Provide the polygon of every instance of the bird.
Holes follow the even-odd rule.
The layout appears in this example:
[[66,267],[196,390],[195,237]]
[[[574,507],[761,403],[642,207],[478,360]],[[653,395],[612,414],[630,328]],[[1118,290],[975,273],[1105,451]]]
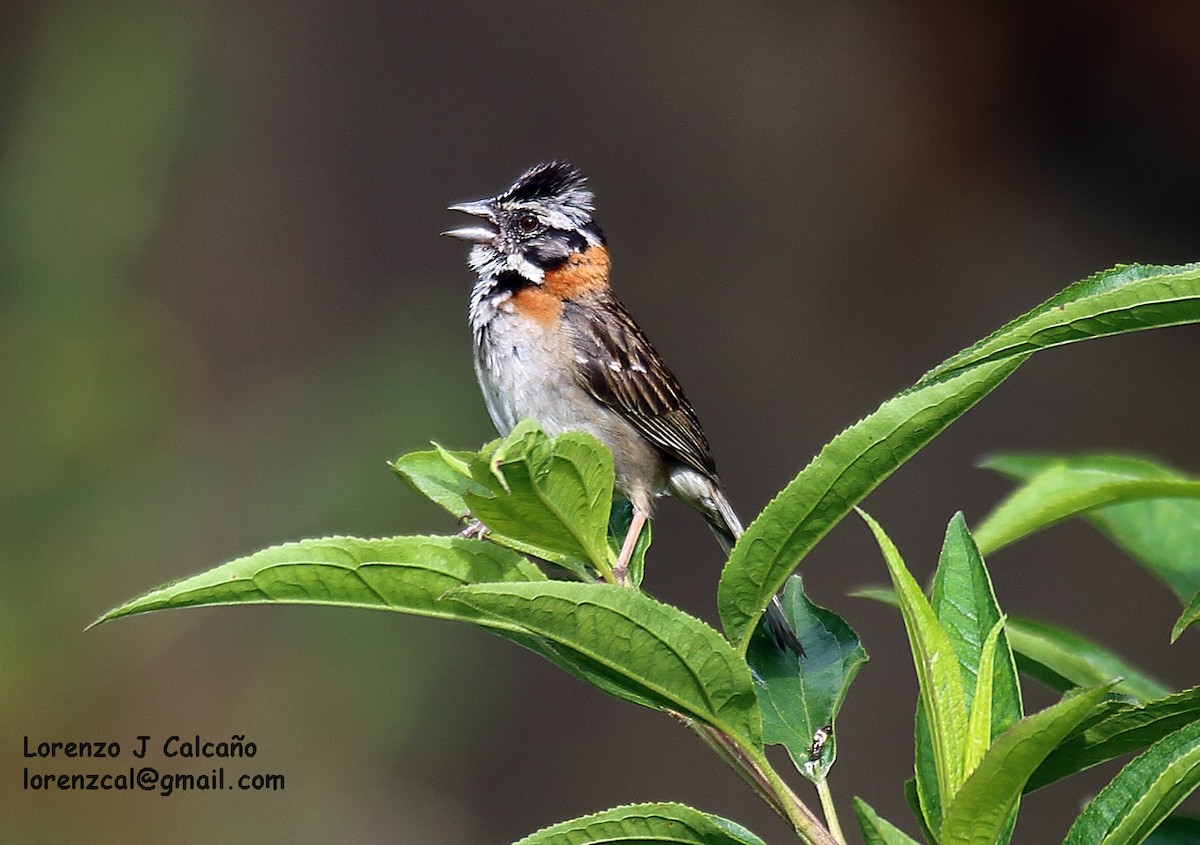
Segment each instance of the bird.
[[[616,489],[632,506],[632,519],[613,570],[614,579],[623,585],[635,544],[659,497],[670,494],[703,515],[727,555],[744,531],[720,481],[711,448],[696,413],[679,382],[637,322],[613,292],[610,282],[611,260],[605,236],[594,217],[594,197],[581,170],[566,160],[552,160],[528,168],[502,194],[448,207],[476,218],[483,224],[453,229],[442,234],[472,243],[467,263],[476,275],[469,306],[475,371],[489,415],[503,437],[525,418],[533,418],[549,436],[579,430],[598,438],[613,454]],[[802,657],[804,652],[775,595],[766,611],[766,628],[779,646]]]

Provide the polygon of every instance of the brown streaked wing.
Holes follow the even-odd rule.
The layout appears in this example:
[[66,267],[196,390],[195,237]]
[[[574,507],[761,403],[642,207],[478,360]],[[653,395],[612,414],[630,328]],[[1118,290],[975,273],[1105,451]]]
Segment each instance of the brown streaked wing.
[[578,378],[582,386],[598,401],[616,411],[653,444],[677,460],[709,476],[716,476],[714,459],[697,417],[680,384],[623,305],[610,292],[583,300],[565,302],[567,324],[572,327]]

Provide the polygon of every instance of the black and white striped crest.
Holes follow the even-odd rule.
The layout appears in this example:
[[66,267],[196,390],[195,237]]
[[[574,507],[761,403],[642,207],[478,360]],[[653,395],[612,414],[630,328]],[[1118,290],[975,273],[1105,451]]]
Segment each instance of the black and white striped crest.
[[525,172],[504,192],[494,199],[498,205],[520,205],[548,203],[559,205],[564,211],[569,210],[585,216],[590,215],[593,209],[594,194],[586,187],[586,178],[574,164],[561,159],[536,165]]

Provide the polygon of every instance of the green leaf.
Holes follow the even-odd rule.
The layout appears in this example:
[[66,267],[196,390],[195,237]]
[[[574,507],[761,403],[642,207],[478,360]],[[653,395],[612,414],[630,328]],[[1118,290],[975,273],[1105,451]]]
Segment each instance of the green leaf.
[[966,779],[957,795],[948,803],[940,832],[941,842],[967,845],[994,845],[1005,836],[1011,816],[1028,778],[1057,744],[1078,724],[1090,715],[1104,699],[1108,689],[1102,686],[1069,696],[1053,706],[1020,720],[996,739],[974,772]]
[[[1101,646],[1073,632],[1042,622],[1026,618],[1007,617],[1006,632],[1019,670],[1061,693],[1077,687],[1112,682],[1114,693],[1145,701],[1169,695],[1170,689]],[[898,608],[898,601],[892,588],[865,586],[851,591],[850,595],[874,600]]]
[[1198,591],[1185,608],[1185,609],[1173,627],[1171,637],[1171,641],[1173,644],[1186,629],[1200,620],[1200,591]]
[[473,481],[470,474],[469,463],[477,453],[447,450],[435,443],[433,450],[408,453],[396,459],[390,465],[400,478],[416,492],[440,506],[459,519],[465,519],[470,513],[464,497],[469,492],[481,494],[486,492],[484,488]]
[[1196,721],[1161,739],[1123,768],[1113,780],[1086,806],[1069,831],[1064,845],[1134,845],[1143,841],[1200,783],[1200,721]]
[[197,575],[164,585],[105,613],[95,624],[128,615],[170,608],[255,603],[317,604],[382,609],[435,617],[479,621],[479,612],[455,602],[442,600],[446,593],[464,584],[495,581],[520,582],[545,580],[545,576],[534,565],[512,551],[473,539],[443,537],[401,537],[367,540],[350,537],[331,537],[281,544],[229,562]]
[[1033,476],[996,507],[976,532],[976,539],[984,553],[989,554],[1023,538],[1064,520],[1093,510],[1126,502],[1159,499],[1183,499],[1200,500],[1200,481],[1171,478],[1132,478],[1115,475],[1111,472],[1055,464]]
[[620,677],[593,663],[566,648],[507,623],[483,624],[492,632],[546,659],[563,670],[580,678],[606,694],[652,709],[660,709],[660,701],[625,684]]
[[[1184,603],[1200,589],[1200,501],[1189,497],[1147,499],[1102,507],[1082,514],[1085,519],[1138,561],[1153,575],[1169,587]],[[1107,477],[1114,484],[1180,486],[1190,490],[1195,481],[1162,464],[1133,456],[1096,454],[1075,456],[1010,454],[991,457],[984,466],[1028,483],[1041,474],[1055,469],[1064,474],[1076,473],[1091,480]]]
[[[930,595],[930,604],[950,638],[961,669],[967,706],[971,706],[987,638],[1002,617],[983,559],[962,514],[958,512],[948,525]],[[1022,716],[1020,691],[1006,638],[1001,631],[1004,656],[994,664],[997,677],[993,679],[992,688],[999,697],[993,705],[992,737],[1002,732]]]
[[770,635],[763,631],[757,632],[747,653],[762,712],[765,743],[784,745],[798,770],[814,782],[824,779],[836,758],[836,718],[849,686],[860,668],[868,659],[856,633],[836,614],[809,601],[799,576],[792,576],[785,587],[782,599],[784,614],[805,647],[806,657],[801,661],[791,652],[778,647]]
[[1021,361],[1006,361],[985,365],[942,382],[908,390],[885,402],[877,411],[839,434],[753,521],[733,549],[718,585],[718,608],[727,635],[744,650],[764,608],[798,563],[850,509],[918,450],[1014,371]]
[[866,845],[918,845],[917,841],[910,837],[897,827],[881,817],[862,799],[855,797],[853,805]]
[[[963,781],[963,751],[965,743],[967,714],[961,674],[954,647],[920,587],[909,572],[894,545],[880,526],[865,512],[859,512],[875,536],[891,575],[913,655],[920,689],[920,701],[927,718],[938,792],[944,803],[955,795]],[[940,826],[937,819],[926,814],[930,829],[937,831]],[[918,787],[922,774],[918,769]]]
[[1071,631],[1036,620],[1015,617],[1008,620],[1007,631],[1020,670],[1060,692],[1076,687],[1115,682],[1114,692],[1144,701],[1160,698],[1169,694],[1171,690],[1109,650]]
[[894,590],[889,587],[878,585],[864,585],[847,592],[851,597],[870,599],[889,606],[895,609],[899,610],[899,601]]
[[996,624],[983,643],[974,693],[969,712],[966,744],[964,754],[964,774],[968,777],[978,765],[990,745],[992,734],[994,661],[998,639],[1003,632],[1004,620],[1000,619]]
[[550,581],[534,584],[483,584],[456,589],[452,597],[482,612],[487,618],[499,620],[549,642],[610,681],[606,690],[623,698],[681,714],[720,730],[750,748],[762,747],[762,723],[748,666],[718,632],[699,620],[632,589],[608,585]]
[[923,379],[936,379],[986,361],[1003,359],[1073,342],[1116,334],[1200,321],[1200,264],[1170,266],[1133,264],[1116,266],[1075,283],[1053,297],[937,367]]
[[1037,350],[1104,335],[1200,321],[1200,265],[1170,267],[1133,265],[1118,267],[1073,284],[1066,290],[930,371],[912,387],[884,403],[877,411],[839,434],[760,514],[736,545],[721,576],[717,601],[724,630],[743,652],[767,602],[810,549],[874,487],[1001,382]]
[[[921,797],[918,791],[917,780],[915,776],[907,779],[903,785],[905,801],[918,823],[927,842],[936,845],[939,840],[928,824],[922,805]],[[936,817],[940,820],[941,816],[940,804],[937,809]],[[932,772],[929,778],[936,780]]]
[[589,568],[611,578],[607,534],[613,495],[614,475],[612,455],[597,439],[581,432],[568,432],[549,439],[533,421],[521,422],[491,455],[477,454],[471,462],[472,477],[487,493],[465,492],[464,499],[474,517],[486,524],[492,541],[562,566],[585,580],[590,580]]
[[1032,775],[1025,790],[1032,791],[1062,778],[1123,755],[1142,750],[1167,735],[1200,719],[1200,686],[1145,703],[1134,703],[1115,700],[1106,701],[1094,716],[1079,725],[1061,742]]
[[685,805],[672,803],[656,803],[622,806],[548,827],[518,841],[515,845],[589,845],[593,843],[644,845],[659,843],[666,845],[766,845],[761,839],[734,822],[698,811]]
[[[991,717],[988,735],[978,737],[984,751],[992,737],[997,736],[1018,720],[1023,712],[1016,668],[1006,635],[1002,630],[996,643],[1002,650],[998,658],[988,654],[994,676],[984,682],[979,675],[984,656],[986,639],[1002,618],[983,560],[961,513],[954,516],[948,525],[932,586],[930,604],[953,645],[961,671],[965,705],[969,714],[975,712],[975,690],[986,683],[992,697],[987,707]],[[916,726],[916,771],[922,806],[926,808],[931,819],[941,818],[942,800],[938,793],[932,747],[928,731],[928,721],[922,705],[918,703]]]

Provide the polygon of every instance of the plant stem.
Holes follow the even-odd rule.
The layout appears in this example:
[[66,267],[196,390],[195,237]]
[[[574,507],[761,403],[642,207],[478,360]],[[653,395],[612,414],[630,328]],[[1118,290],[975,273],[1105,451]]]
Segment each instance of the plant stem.
[[769,783],[747,759],[736,744],[731,742],[726,735],[707,726],[701,725],[679,714],[672,714],[689,727],[720,757],[744,779],[751,787],[777,814],[786,819],[788,815],[786,808]]
[[817,791],[820,798],[827,826],[834,838],[842,845],[846,845],[846,840],[842,831],[833,799],[827,780],[823,778],[816,782]]
[[788,821],[807,845],[845,845],[845,840],[834,836],[781,778],[761,751],[745,748],[732,737],[712,727],[697,722],[679,713],[670,714],[693,730],[711,748],[736,771],[775,812]]
[[755,752],[750,761],[757,767],[784,804],[785,816],[802,839],[811,845],[845,845],[844,841],[834,837],[811,810],[791,789],[770,764],[763,752]]

